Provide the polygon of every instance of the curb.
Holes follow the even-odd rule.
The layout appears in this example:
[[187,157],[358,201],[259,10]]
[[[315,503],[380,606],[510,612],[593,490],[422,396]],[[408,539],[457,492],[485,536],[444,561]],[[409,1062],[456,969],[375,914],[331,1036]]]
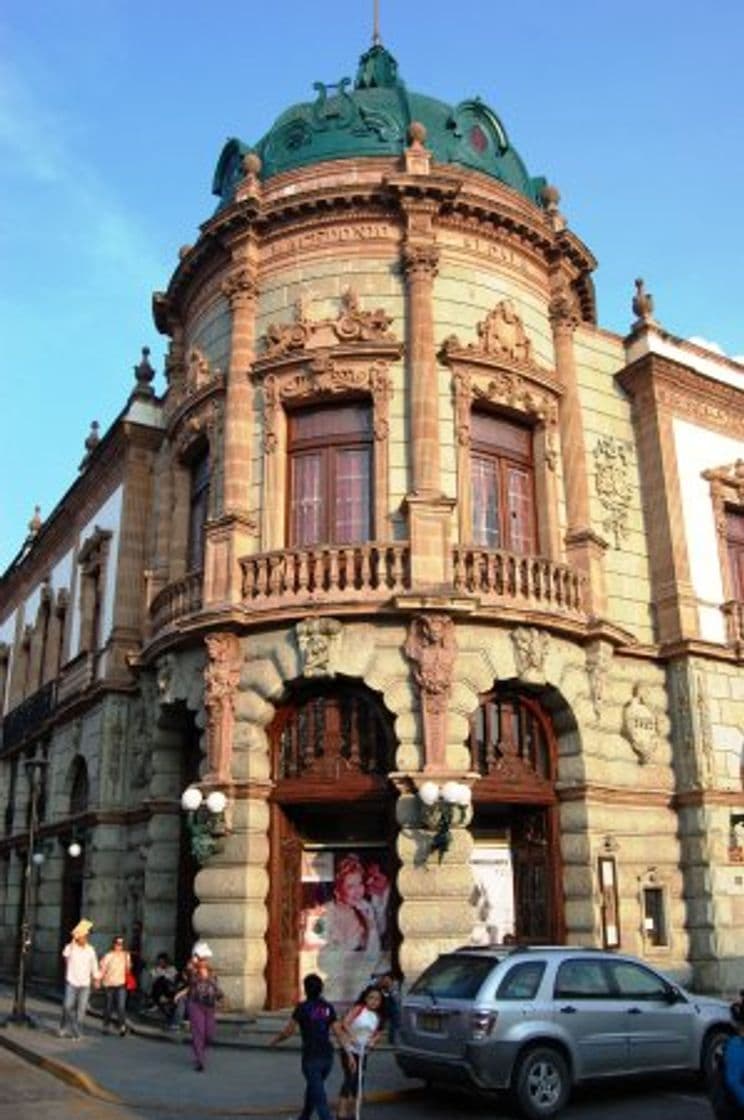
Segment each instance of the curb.
[[[77,1067],[57,1059],[44,1056],[32,1049],[7,1037],[4,1033],[0,1032],[0,1046],[88,1096],[113,1104],[137,1110],[149,1109],[177,1114],[186,1113],[193,1115],[193,1106],[176,1107],[171,1101],[138,1100],[132,1101],[120,1097],[101,1086],[94,1078]],[[262,1108],[248,1107],[200,1107],[200,1115],[223,1117],[232,1116],[263,1117],[287,1114],[296,1110],[299,1103],[295,1100],[291,1104],[271,1105]],[[398,1090],[382,1090],[370,1093],[364,1097],[368,1103],[377,1104],[391,1103],[412,1098],[421,1093],[419,1086]]]
[[88,1095],[107,1102],[121,1105],[126,1103],[119,1097],[103,1087],[90,1075],[74,1066],[59,1060],[42,1055],[30,1048],[9,1038],[0,1032],[0,1046],[12,1052],[24,1060],[42,1069],[58,1079]]

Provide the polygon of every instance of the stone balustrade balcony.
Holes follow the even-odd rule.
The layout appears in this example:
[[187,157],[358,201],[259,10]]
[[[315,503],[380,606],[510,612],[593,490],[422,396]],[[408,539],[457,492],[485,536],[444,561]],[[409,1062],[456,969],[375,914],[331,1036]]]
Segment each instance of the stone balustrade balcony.
[[203,574],[200,570],[191,572],[161,589],[151,602],[149,610],[151,635],[153,636],[197,613],[201,610],[203,599]]
[[[289,614],[310,607],[340,608],[350,606],[378,608],[400,596],[418,590],[411,585],[409,542],[402,541],[292,548],[243,556],[239,561],[242,575],[241,606],[247,616]],[[517,611],[536,611],[576,622],[587,621],[584,596],[586,577],[579,570],[543,558],[457,545],[453,549],[453,584],[439,589],[443,593],[472,596],[479,606],[512,608]],[[193,572],[161,589],[150,605],[150,639],[196,617],[203,607],[202,572]]]
[[242,598],[244,606],[252,611],[304,604],[341,604],[345,602],[379,603],[410,589],[409,546],[407,542],[384,543],[372,542],[358,545],[322,546],[290,549],[247,556],[240,560],[243,575]]
[[578,570],[545,558],[512,553],[504,550],[487,550],[475,547],[456,546],[453,551],[454,588],[456,592],[475,595],[483,606],[508,606],[523,610],[540,611],[582,621],[586,621],[585,596],[586,575]]

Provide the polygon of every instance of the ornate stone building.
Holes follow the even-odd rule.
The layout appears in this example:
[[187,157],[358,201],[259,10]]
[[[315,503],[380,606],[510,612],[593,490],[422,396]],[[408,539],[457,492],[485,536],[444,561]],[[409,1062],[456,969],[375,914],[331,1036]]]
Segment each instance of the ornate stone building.
[[[591,253],[565,224],[556,190],[528,174],[497,116],[478,99],[452,107],[405,89],[392,56],[377,43],[361,58],[356,80],[318,86],[315,101],[290,108],[254,147],[232,139],[221,153],[213,184],[220,203],[153,302],[156,327],[169,338],[165,395],[155,397],[146,353],[129,404],[104,436],[92,432],[79,476],[46,521],[34,520],[25,547],[0,581],[1,748],[0,935],[4,967],[11,969],[27,841],[29,792],[24,759],[47,758],[37,840],[46,854],[35,891],[33,971],[54,976],[61,940],[82,908],[104,936],[143,921],[145,953],[184,951],[194,931],[210,940],[233,1007],[286,1007],[305,968],[318,967],[342,1000],[368,972],[390,960],[410,978],[444,946],[504,936],[623,947],[710,990],[738,987],[744,942],[744,793],[742,789],[744,538],[744,372],[740,365],[667,334],[639,280],[631,332],[623,339],[597,325]],[[224,813],[184,815],[180,795],[188,785],[226,795]]]

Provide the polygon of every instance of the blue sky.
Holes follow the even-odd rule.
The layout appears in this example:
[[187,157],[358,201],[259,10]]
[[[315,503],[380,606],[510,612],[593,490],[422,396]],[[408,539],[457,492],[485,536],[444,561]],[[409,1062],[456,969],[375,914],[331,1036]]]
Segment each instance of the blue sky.
[[[0,571],[20,547],[35,503],[46,516],[76,476],[90,422],[97,418],[105,431],[129,394],[141,345],[150,345],[159,372],[164,346],[150,319],[150,292],[165,287],[181,245],[195,240],[198,225],[212,212],[211,177],[224,140],[231,135],[255,142],[290,103],[313,98],[312,83],[354,74],[358,57],[371,41],[372,0],[196,3],[191,0],[4,0],[0,22]],[[512,5],[489,0],[380,0],[382,36],[409,87],[454,102],[478,94],[495,109],[532,175],[544,174],[560,188],[568,222],[600,260],[596,278],[601,325],[624,333],[629,326],[633,279],[642,275],[656,298],[657,317],[671,332],[714,340],[729,354],[744,354],[744,199],[744,69],[741,64],[744,6],[741,0],[660,0],[644,6],[621,0],[569,0]]]

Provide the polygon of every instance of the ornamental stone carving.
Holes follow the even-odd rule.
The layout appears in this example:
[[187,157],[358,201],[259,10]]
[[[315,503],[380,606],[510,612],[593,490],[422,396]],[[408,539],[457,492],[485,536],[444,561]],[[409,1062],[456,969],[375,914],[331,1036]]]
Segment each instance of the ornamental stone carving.
[[341,305],[337,319],[310,320],[307,315],[304,299],[300,298],[295,305],[293,322],[286,324],[270,324],[265,335],[265,358],[273,359],[294,353],[347,343],[372,342],[397,342],[396,338],[389,329],[393,319],[382,309],[362,310],[357,293],[351,288],[347,288],[341,298]]
[[605,531],[613,534],[616,548],[620,549],[622,541],[628,536],[627,520],[633,491],[629,476],[630,470],[629,461],[632,449],[630,444],[626,444],[611,436],[599,437],[594,450],[596,491],[606,514],[603,524]]
[[549,635],[545,632],[533,628],[519,627],[511,632],[517,675],[519,679],[525,683],[536,684],[542,684],[546,683],[545,663],[550,643]]
[[408,243],[404,247],[402,253],[402,263],[404,272],[409,282],[422,281],[431,282],[437,275],[439,259],[439,250],[435,244],[431,243],[413,244]]
[[200,349],[196,347],[192,347],[189,352],[187,363],[186,385],[188,393],[196,392],[210,384],[214,377],[209,362]]
[[641,765],[646,764],[654,753],[657,745],[657,718],[655,714],[646,702],[642,683],[638,682],[634,685],[631,700],[626,703],[623,709],[622,733],[630,743]]
[[394,392],[386,363],[377,362],[367,366],[336,361],[326,353],[315,358],[306,369],[286,374],[268,374],[264,380],[264,449],[271,454],[278,446],[277,430],[278,414],[283,402],[309,400],[353,392],[368,392],[372,396],[374,408],[374,434],[377,441],[387,438],[389,426],[389,402]]
[[446,720],[457,649],[454,622],[448,615],[424,614],[415,617],[411,623],[404,651],[411,662],[414,680],[419,689],[422,709],[425,752],[425,769],[435,769],[445,764],[446,730]]
[[552,295],[548,307],[549,319],[555,333],[560,334],[572,334],[580,320],[576,296],[567,279],[561,275],[555,282]]
[[231,767],[233,743],[235,697],[240,678],[241,652],[239,639],[233,633],[214,633],[205,637],[208,659],[204,672],[204,703],[207,714],[207,760],[208,770],[204,778],[205,782],[224,783],[231,781]]
[[609,643],[597,642],[589,646],[586,651],[586,670],[588,678],[591,698],[597,720],[600,720],[603,699],[610,666],[612,661],[613,651]]
[[302,675],[308,678],[334,678],[336,673],[336,659],[341,640],[342,624],[337,620],[330,618],[315,618],[302,620],[296,626],[296,637],[302,663]]
[[228,300],[233,308],[240,303],[251,302],[255,301],[259,294],[259,290],[255,275],[249,268],[241,268],[234,272],[225,279],[221,286],[222,293]]

